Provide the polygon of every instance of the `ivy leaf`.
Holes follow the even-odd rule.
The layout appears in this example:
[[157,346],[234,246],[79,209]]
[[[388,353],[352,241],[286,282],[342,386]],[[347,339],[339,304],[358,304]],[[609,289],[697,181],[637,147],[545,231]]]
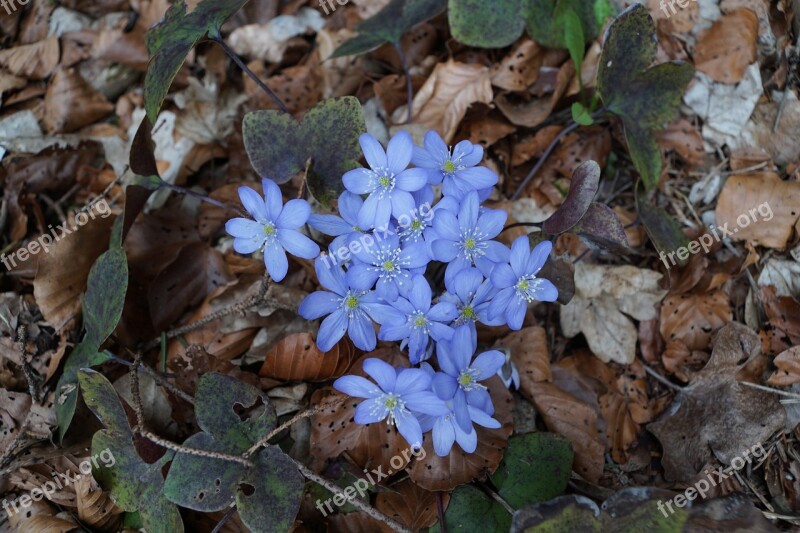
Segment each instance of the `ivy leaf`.
[[648,191],[656,188],[661,172],[661,155],[654,133],[677,116],[682,95],[694,74],[694,69],[690,64],[674,61],[650,67],[656,56],[657,42],[654,23],[646,8],[640,4],[634,4],[620,15],[609,27],[599,65],[597,79],[597,88],[607,109],[619,116],[622,120],[632,159]]
[[432,18],[444,11],[446,4],[446,0],[393,0],[373,17],[358,24],[356,28],[359,35],[342,44],[331,57],[333,58],[351,55],[359,55],[373,50],[387,43],[395,43],[399,41],[403,34],[414,26]]
[[577,28],[581,29],[581,49],[588,42],[594,39],[598,33],[598,27],[593,3],[585,0],[531,0],[527,15],[527,27],[529,35],[538,43],[547,47],[569,49],[572,56],[573,49],[569,46],[571,42],[575,43],[577,35]]
[[[203,512],[214,512],[226,509],[235,502],[242,521],[253,532],[289,531],[299,508],[304,488],[304,480],[293,461],[276,446],[268,446],[252,458],[253,468],[231,461],[196,455],[178,454],[172,464],[164,486],[164,494],[170,501],[184,507]],[[276,414],[266,395],[254,387],[218,373],[207,373],[202,376],[196,392],[195,414],[199,425],[204,431],[192,436],[183,443],[187,447],[240,456],[263,436],[276,427]]]
[[144,85],[145,108],[150,122],[155,123],[162,104],[175,77],[185,61],[187,55],[200,39],[207,34],[212,37],[219,37],[221,27],[227,19],[244,6],[248,0],[202,0],[192,11],[187,13],[187,7],[183,0],[176,0],[166,13],[164,20],[149,30],[146,36],[146,42],[150,58]]
[[537,432],[514,436],[509,439],[509,446],[498,469],[491,475],[491,479],[499,494],[511,507],[517,509],[527,504],[546,501],[562,494],[566,488],[572,471],[573,452],[569,441],[560,435],[544,432]]
[[601,172],[599,165],[594,161],[589,160],[579,165],[573,172],[569,191],[566,198],[560,207],[543,224],[542,228],[544,232],[553,235],[559,234],[567,231],[577,224],[586,213],[590,206],[598,189]]
[[500,48],[510,45],[521,36],[525,28],[525,18],[522,14],[523,8],[522,0],[449,0],[448,7],[448,17],[453,37],[460,42],[472,46],[486,48]]
[[291,116],[276,110],[255,111],[245,116],[243,126],[244,144],[253,166],[259,175],[283,183],[306,167],[307,161],[311,161],[307,182],[310,192],[317,200],[326,205],[343,191],[342,174],[357,167],[361,156],[361,151],[358,141],[359,136],[367,131],[361,105],[354,96],[325,100],[307,112],[300,123]]
[[[484,531],[508,531],[511,524],[511,516],[504,507],[477,488],[471,485],[461,485],[452,494],[444,516],[444,520],[448,531],[474,531],[475,525],[480,523],[480,529]],[[443,531],[438,522],[431,527],[429,531]]]
[[83,308],[84,324],[86,331],[82,342],[75,348],[67,359],[62,375],[58,382],[55,408],[59,431],[59,437],[62,441],[71,423],[77,403],[77,370],[101,364],[109,359],[107,354],[99,352],[99,348],[115,329],[121,317],[128,285],[128,266],[125,251],[120,245],[121,240],[122,218],[117,218],[112,233],[112,246],[97,259],[90,272],[87,281],[87,290],[83,299]]
[[125,411],[113,386],[102,374],[91,370],[82,370],[78,375],[84,399],[87,405],[106,428],[94,434],[92,441],[92,453],[101,458],[93,469],[93,475],[105,490],[109,491],[115,503],[127,512],[138,512],[146,530],[155,533],[165,533],[180,532],[184,530],[181,517],[175,505],[166,500],[162,492],[164,483],[162,469],[173,457],[174,452],[168,452],[153,464],[146,464],[135,450],[134,435],[129,425]]

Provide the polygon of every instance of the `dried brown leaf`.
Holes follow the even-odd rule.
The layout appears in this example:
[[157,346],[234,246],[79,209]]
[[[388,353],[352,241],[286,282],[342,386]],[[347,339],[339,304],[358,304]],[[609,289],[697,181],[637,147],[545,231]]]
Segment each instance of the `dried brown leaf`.
[[347,336],[345,337],[328,352],[322,352],[318,347],[311,334],[307,332],[302,332],[289,335],[281,340],[266,354],[264,362],[259,372],[260,376],[286,381],[309,381],[318,382],[340,377],[345,374],[355,358],[359,353]]
[[734,84],[741,81],[748,66],[756,60],[756,49],[758,38],[758,18],[752,10],[746,8],[742,8],[722,16],[706,31],[699,36],[694,55],[694,60],[697,70],[703,72],[715,81],[730,84]]
[[[414,532],[431,526],[438,521],[437,504],[437,494],[424,489],[413,483],[409,478],[397,484],[392,486],[389,491],[379,493],[376,500],[376,508],[388,516],[405,525]],[[445,493],[442,497],[442,506],[447,509],[450,496]]]
[[35,80],[40,80],[48,77],[53,72],[59,61],[60,49],[58,37],[54,36],[47,39],[31,44],[19,46],[0,51],[0,66],[4,67],[12,74]]
[[668,296],[664,301],[661,310],[661,334],[665,341],[680,340],[691,350],[704,350],[709,346],[713,333],[732,320],[732,311],[728,297],[724,292],[717,290],[706,294],[692,293]]

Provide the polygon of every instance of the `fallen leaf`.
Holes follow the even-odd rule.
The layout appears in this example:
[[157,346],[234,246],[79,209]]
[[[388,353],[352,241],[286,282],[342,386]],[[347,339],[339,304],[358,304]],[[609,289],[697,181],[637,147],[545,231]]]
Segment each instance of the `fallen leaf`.
[[73,69],[59,70],[50,81],[45,99],[45,109],[44,122],[49,133],[70,133],[95,122],[108,115],[114,110],[114,105],[88,83],[74,67]]
[[676,397],[672,406],[660,420],[650,424],[648,428],[661,442],[664,454],[662,460],[667,480],[686,481],[696,475],[703,466],[715,458],[726,465],[756,444],[764,443],[774,432],[783,428],[786,414],[776,395],[739,384],[736,378],[737,373],[752,361],[761,357],[761,341],[757,335],[741,324],[731,323],[724,327],[717,335],[710,361]]
[[794,384],[800,382],[800,346],[795,346],[777,355],[773,361],[777,368],[768,379],[767,383],[772,386],[789,386]]
[[492,66],[491,83],[495,86],[508,91],[523,91],[532,85],[538,77],[541,67],[555,67],[562,64],[567,54],[564,50],[544,48],[528,37],[524,37],[512,48],[502,61]]
[[0,65],[6,68],[11,74],[35,80],[45,79],[52,73],[58,64],[60,53],[59,38],[54,36],[31,44],[0,50]]
[[278,342],[266,355],[262,366],[259,372],[260,376],[286,381],[311,381],[318,382],[340,377],[345,374],[359,353],[350,340],[346,336],[328,352],[322,352],[318,347],[311,334],[307,332],[290,334]]
[[778,175],[770,172],[761,172],[747,175],[738,175],[729,177],[718,199],[716,213],[717,226],[728,224],[728,230],[736,232],[730,236],[733,240],[745,240],[765,247],[782,249],[786,247],[794,229],[800,219],[800,183],[781,180]]
[[724,15],[719,19],[706,31],[699,36],[694,55],[694,60],[697,70],[706,73],[713,81],[730,84],[738,83],[743,77],[747,67],[756,60],[756,48],[758,33],[758,18],[753,10],[742,8]]
[[665,299],[661,308],[661,319],[660,332],[665,341],[680,340],[691,350],[703,350],[708,347],[715,332],[733,319],[730,301],[724,292],[717,290],[706,294],[694,293],[671,295]]
[[[489,68],[478,64],[467,64],[450,60],[446,63],[439,63],[413,100],[413,123],[441,132],[445,142],[451,142],[460,123],[471,105],[478,102],[488,104],[494,99],[491,84],[491,73]],[[402,106],[396,110],[393,116],[396,123],[407,113],[406,107]]]
[[[380,511],[415,531],[432,526],[438,521],[438,494],[424,489],[413,483],[409,478],[395,485],[391,485],[391,491],[380,492],[376,499],[375,505]],[[447,508],[450,498],[449,494],[443,492],[441,504],[443,508]]]
[[771,257],[763,267],[758,278],[758,286],[774,286],[778,296],[795,297],[800,296],[800,262]]
[[239,55],[265,60],[274,63],[280,63],[286,50],[288,41],[292,38],[304,34],[309,31],[316,32],[322,29],[325,25],[325,20],[320,11],[307,7],[299,10],[297,15],[282,15],[274,18],[265,24],[254,24],[242,26],[235,29],[227,39],[232,49]]

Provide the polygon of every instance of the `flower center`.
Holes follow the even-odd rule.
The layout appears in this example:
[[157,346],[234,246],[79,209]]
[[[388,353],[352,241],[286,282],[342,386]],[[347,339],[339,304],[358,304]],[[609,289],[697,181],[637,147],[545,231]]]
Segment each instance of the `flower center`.
[[517,284],[517,290],[521,292],[525,292],[529,289],[530,283],[527,279],[521,279]]
[[425,315],[422,311],[417,311],[409,316],[409,320],[411,325],[414,329],[421,329],[427,333],[429,321]]
[[410,226],[412,230],[419,230],[423,229],[423,224],[421,220],[419,219],[415,219]]
[[385,176],[379,178],[379,183],[381,187],[385,188],[389,187],[390,183],[391,183],[390,178],[389,178]]
[[465,319],[474,319],[475,317],[475,313],[474,309],[470,306],[466,306],[462,309],[461,314]]
[[450,160],[449,160],[445,163],[443,168],[445,172],[453,174],[452,173],[456,171],[456,166],[454,162]]
[[462,231],[460,242],[461,253],[464,258],[474,264],[475,259],[486,254],[486,249],[488,246],[486,239],[488,235],[482,233],[477,228],[473,228]]
[[389,394],[385,399],[384,404],[387,409],[392,410],[396,408],[398,403],[398,397],[392,394]]
[[540,284],[536,276],[527,276],[519,279],[515,287],[518,299],[527,301],[528,302],[536,301],[537,290]]
[[471,250],[475,248],[476,242],[473,238],[468,238],[465,242],[465,248],[469,250]]
[[383,269],[386,271],[390,271],[394,270],[395,266],[395,264],[391,261],[385,261],[383,265]]
[[422,316],[418,316],[414,319],[414,323],[415,327],[420,328],[425,326],[427,322],[426,318]]
[[385,393],[379,397],[378,397],[372,405],[371,413],[374,415],[379,415],[384,408],[387,412],[388,410],[387,424],[395,424],[397,410],[405,409],[405,403],[400,396],[394,393]]
[[467,373],[463,373],[459,376],[458,381],[459,385],[464,386],[470,385],[473,381],[473,380],[472,376]]
[[357,308],[359,303],[359,301],[357,297],[353,296],[348,296],[345,300],[345,307],[348,309],[353,310]]
[[274,236],[276,232],[276,228],[274,224],[272,223],[268,223],[263,226],[263,231],[266,236],[270,237]]
[[470,390],[486,387],[478,383],[478,373],[477,369],[471,368],[467,368],[462,371],[457,379],[460,388],[465,391],[472,391]]

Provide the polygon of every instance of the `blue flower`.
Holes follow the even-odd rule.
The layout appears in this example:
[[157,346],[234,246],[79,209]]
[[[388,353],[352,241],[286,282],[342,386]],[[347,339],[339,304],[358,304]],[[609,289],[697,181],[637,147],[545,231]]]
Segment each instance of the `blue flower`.
[[369,195],[360,210],[358,218],[358,226],[365,230],[387,226],[391,216],[398,218],[404,214],[408,216],[415,210],[415,204],[411,193],[424,187],[428,178],[423,169],[407,169],[411,159],[413,144],[413,140],[408,132],[400,132],[391,139],[385,152],[378,141],[370,134],[363,134],[360,138],[360,143],[370,169],[361,168],[352,170],[344,174],[343,179],[344,185],[350,192],[361,195],[365,194]]
[[253,188],[241,187],[237,190],[243,205],[247,211],[255,220],[240,218],[231,219],[226,224],[226,231],[235,238],[233,246],[238,253],[249,254],[260,250],[264,252],[265,267],[272,279],[278,282],[283,280],[288,270],[287,252],[304,259],[312,259],[318,256],[320,252],[319,247],[310,239],[296,230],[306,223],[310,215],[310,205],[304,200],[291,200],[284,205],[279,187],[272,180],[262,179],[264,199]]
[[380,324],[392,322],[394,315],[393,310],[384,304],[380,303],[380,299],[374,291],[365,291],[352,289],[347,284],[345,275],[340,266],[330,263],[330,257],[320,255],[315,262],[315,268],[320,284],[330,291],[317,291],[307,296],[300,305],[298,313],[305,319],[312,320],[328,315],[321,323],[317,337],[317,346],[324,352],[330,351],[337,342],[347,333],[355,346],[364,351],[372,351],[376,345],[375,331],[370,317]]
[[420,424],[415,413],[434,416],[444,415],[448,411],[443,401],[430,390],[431,378],[424,370],[404,368],[396,369],[385,362],[375,358],[367,358],[363,364],[363,369],[378,385],[360,376],[343,376],[333,383],[334,388],[350,396],[367,399],[356,407],[354,421],[359,424],[367,424],[381,421],[387,419],[388,424],[395,424],[399,432],[412,447],[419,448],[422,443],[422,432]]
[[464,198],[457,217],[447,210],[438,211],[434,219],[434,229],[438,237],[431,245],[433,259],[448,263],[445,273],[445,280],[452,280],[460,271],[475,265],[485,277],[489,277],[496,263],[508,262],[509,252],[507,246],[493,240],[502,230],[508,215],[504,211],[487,209],[481,210],[477,192],[472,191]]
[[432,292],[428,281],[421,275],[416,275],[413,279],[408,299],[400,297],[390,304],[393,308],[391,322],[382,325],[379,335],[380,340],[396,341],[402,340],[402,345],[408,344],[410,361],[415,365],[426,355],[429,338],[437,342],[451,339],[454,333],[453,329],[446,324],[455,319],[457,315],[456,307],[451,303],[443,301],[431,307]]
[[482,162],[484,150],[480,145],[474,145],[466,140],[457,144],[452,152],[436,131],[430,131],[425,134],[424,143],[424,148],[414,147],[412,161],[415,166],[426,170],[429,183],[434,184],[442,183],[442,191],[445,196],[453,196],[460,200],[469,192],[475,190],[480,190],[482,199],[486,199],[491,192],[491,188],[498,182],[498,176],[488,168],[475,166]]
[[[446,414],[438,417],[423,415],[418,418],[423,432],[432,431],[432,437],[435,453],[439,456],[443,457],[448,455],[455,441],[467,453],[473,453],[477,447],[477,434],[472,423],[491,429],[501,428],[501,424],[481,409],[471,405],[467,406],[470,422],[468,430],[464,430],[457,422],[452,399],[446,399],[444,403],[448,410]],[[434,376],[434,371],[427,363],[423,363],[422,367],[429,375]]]
[[552,243],[548,241],[541,242],[531,252],[528,236],[521,236],[513,242],[510,257],[510,263],[498,264],[491,274],[491,281],[499,291],[494,297],[489,308],[489,318],[495,318],[503,315],[509,327],[514,330],[521,330],[528,304],[533,301],[541,301],[552,302],[558,298],[558,292],[555,286],[548,280],[535,277],[545,263],[552,249]]
[[485,386],[480,383],[496,374],[506,361],[504,354],[497,350],[487,351],[477,356],[473,362],[472,357],[476,350],[476,339],[468,328],[462,327],[457,329],[451,342],[439,344],[437,353],[439,365],[443,372],[436,374],[433,379],[433,389],[442,399],[453,399],[453,409],[457,422],[465,432],[472,427],[467,404],[484,409],[491,404],[491,399]]
[[424,243],[411,242],[401,247],[399,236],[392,234],[378,242],[372,241],[372,246],[359,247],[359,251],[354,254],[357,260],[352,263],[347,272],[347,280],[351,288],[362,290],[370,290],[377,285],[377,294],[388,302],[394,302],[401,294],[405,295],[410,287],[412,275],[427,265],[429,261],[428,252]]
[[348,191],[344,191],[340,196],[338,202],[338,209],[340,216],[323,214],[312,214],[308,221],[309,226],[326,235],[335,237],[328,248],[331,255],[340,259],[344,256],[349,258],[349,254],[345,252],[353,238],[362,237],[367,233],[358,227],[358,214],[364,202],[361,197]]
[[485,280],[482,274],[477,269],[469,268],[462,271],[456,276],[445,281],[447,291],[440,297],[440,301],[452,302],[458,310],[458,315],[453,324],[457,327],[468,327],[475,336],[477,334],[476,325],[477,321],[489,326],[498,326],[504,323],[502,319],[489,320],[488,311],[491,299],[497,291],[489,280]]
[[510,389],[513,385],[515,389],[520,389],[520,377],[518,369],[511,359],[511,354],[506,352],[506,363],[498,370],[497,374],[503,382],[506,387]]

